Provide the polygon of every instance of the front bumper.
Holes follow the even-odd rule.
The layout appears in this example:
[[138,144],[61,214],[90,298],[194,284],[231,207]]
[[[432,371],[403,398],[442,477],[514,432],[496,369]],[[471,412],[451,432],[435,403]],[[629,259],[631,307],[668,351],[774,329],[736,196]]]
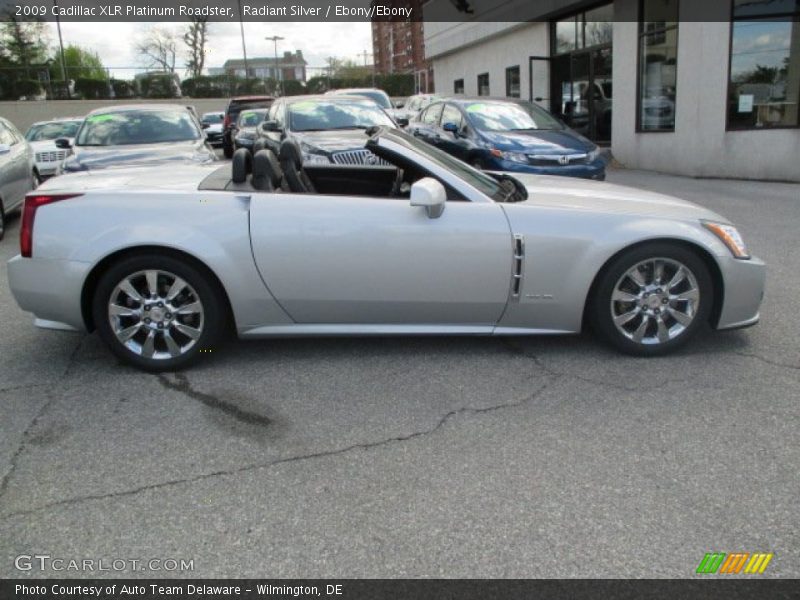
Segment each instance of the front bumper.
[[759,321],[759,310],[765,290],[766,266],[763,261],[755,257],[748,260],[741,260],[728,256],[718,260],[724,284],[724,295],[719,319],[716,328],[721,329],[733,329],[751,326]]
[[552,175],[574,177],[601,181],[605,180],[607,161],[601,157],[590,163],[586,164],[578,164],[559,166],[540,166],[525,164],[492,156],[487,162],[487,170],[492,170],[543,175]]
[[36,169],[40,176],[44,177],[56,175],[58,173],[61,161],[46,161],[42,162],[36,162]]
[[82,287],[92,265],[88,263],[74,261],[28,258],[17,255],[8,262],[8,282],[13,295],[21,309],[34,314],[37,325],[53,328],[85,331],[86,329],[81,309],[81,299]]

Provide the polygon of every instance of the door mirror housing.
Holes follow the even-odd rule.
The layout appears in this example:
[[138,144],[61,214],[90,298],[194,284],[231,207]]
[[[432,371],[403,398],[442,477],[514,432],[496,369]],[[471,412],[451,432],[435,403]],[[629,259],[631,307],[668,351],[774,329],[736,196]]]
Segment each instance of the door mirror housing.
[[455,123],[451,122],[447,122],[442,125],[443,130],[451,133],[458,138],[459,135],[459,127]]
[[261,127],[262,131],[267,132],[280,132],[281,130],[276,120],[268,120],[261,123]]
[[11,149],[11,148],[8,144],[0,143],[0,155],[9,153]]
[[411,206],[425,207],[428,218],[434,219],[440,217],[444,210],[446,202],[446,192],[444,187],[438,180],[428,177],[419,180],[411,186],[410,201]]
[[409,119],[406,117],[399,117],[395,119],[397,123],[401,128],[407,127],[409,124]]
[[68,138],[56,138],[55,143],[56,147],[62,149],[70,149],[72,146]]

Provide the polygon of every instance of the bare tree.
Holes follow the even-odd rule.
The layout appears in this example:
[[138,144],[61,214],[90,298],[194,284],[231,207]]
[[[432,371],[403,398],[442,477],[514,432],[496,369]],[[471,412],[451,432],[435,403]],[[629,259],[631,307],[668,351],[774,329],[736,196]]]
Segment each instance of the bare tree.
[[206,45],[208,32],[208,21],[207,17],[192,18],[183,36],[183,40],[188,49],[188,59],[186,63],[186,67],[194,78],[201,76],[205,62]]
[[148,69],[155,69],[170,73],[175,72],[175,67],[177,51],[177,41],[173,32],[163,28],[153,27],[140,42],[137,43],[136,50],[146,64]]

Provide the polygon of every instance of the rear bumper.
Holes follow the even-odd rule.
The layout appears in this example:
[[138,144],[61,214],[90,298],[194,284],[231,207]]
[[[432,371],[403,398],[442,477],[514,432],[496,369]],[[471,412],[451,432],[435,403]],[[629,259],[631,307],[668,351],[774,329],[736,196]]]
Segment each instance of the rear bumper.
[[727,257],[718,261],[722,274],[724,285],[724,294],[722,308],[716,329],[735,329],[751,326],[757,323],[759,319],[759,310],[765,290],[766,272],[766,267],[764,262],[755,257],[748,260],[739,260],[732,257]]
[[26,258],[18,255],[7,262],[9,286],[15,299],[22,310],[33,313],[36,318],[37,325],[53,328],[86,331],[81,308],[81,294],[83,284],[92,266],[90,263],[72,261]]

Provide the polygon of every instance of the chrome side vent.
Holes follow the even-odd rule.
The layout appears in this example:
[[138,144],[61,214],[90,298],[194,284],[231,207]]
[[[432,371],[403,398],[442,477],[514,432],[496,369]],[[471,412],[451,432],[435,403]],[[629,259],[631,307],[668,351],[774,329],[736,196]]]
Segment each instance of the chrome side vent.
[[523,266],[525,250],[524,239],[524,235],[514,235],[513,257],[512,278],[511,294],[513,298],[518,298],[520,294],[523,275]]

